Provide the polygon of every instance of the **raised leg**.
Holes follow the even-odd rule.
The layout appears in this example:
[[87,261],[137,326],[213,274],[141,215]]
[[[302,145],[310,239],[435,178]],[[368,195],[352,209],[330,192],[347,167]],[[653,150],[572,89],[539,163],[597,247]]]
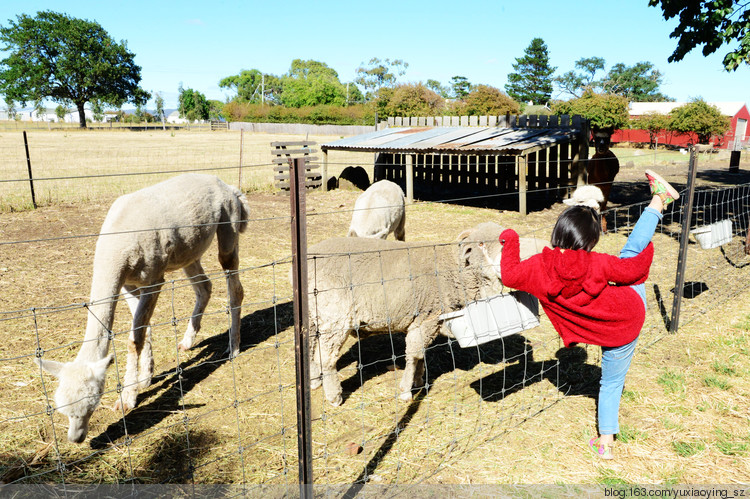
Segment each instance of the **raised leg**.
[[[138,392],[141,381],[138,377],[139,364],[145,366],[146,370],[153,365],[151,360],[139,363],[139,358],[143,352],[147,337],[151,339],[148,333],[148,326],[156,304],[161,285],[138,290],[140,297],[134,314],[132,327],[128,343],[128,351],[126,365],[126,370],[123,381],[123,389],[114,407],[115,411],[122,410],[127,411],[135,407]],[[150,346],[147,353],[151,354]],[[150,383],[150,373],[147,381]]]
[[212,284],[209,278],[206,276],[199,260],[187,266],[183,270],[191,282],[196,298],[195,305],[186,330],[182,340],[178,345],[179,350],[185,351],[191,348],[194,343],[196,335],[200,331],[202,316],[209,301],[212,290]]

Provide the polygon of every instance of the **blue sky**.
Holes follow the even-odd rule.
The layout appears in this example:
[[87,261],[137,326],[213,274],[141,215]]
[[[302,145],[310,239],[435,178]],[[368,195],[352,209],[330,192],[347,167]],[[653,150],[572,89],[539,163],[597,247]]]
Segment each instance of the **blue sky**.
[[516,58],[521,57],[532,39],[540,36],[548,46],[551,66],[557,67],[557,75],[573,69],[575,61],[583,57],[603,57],[609,67],[617,62],[632,65],[641,61],[651,61],[664,75],[661,91],[681,102],[699,96],[708,101],[750,101],[750,65],[728,74],[720,64],[726,49],[704,58],[698,49],[677,64],[666,62],[677,42],[669,37],[677,21],[664,21],[659,8],[648,7],[648,0],[523,1],[400,1],[382,0],[377,2],[349,1],[183,1],[3,0],[0,4],[0,25],[22,13],[33,15],[40,10],[52,10],[98,22],[116,40],[125,40],[142,70],[142,88],[162,93],[167,108],[176,107],[179,85],[200,91],[210,99],[225,100],[233,94],[217,85],[220,79],[249,68],[276,75],[287,72],[293,59],[312,59],[326,63],[338,72],[341,82],[354,81],[356,69],[374,57],[405,60],[410,66],[399,81],[414,82],[436,79],[446,86],[454,75],[466,76],[471,83],[491,85],[503,89]]

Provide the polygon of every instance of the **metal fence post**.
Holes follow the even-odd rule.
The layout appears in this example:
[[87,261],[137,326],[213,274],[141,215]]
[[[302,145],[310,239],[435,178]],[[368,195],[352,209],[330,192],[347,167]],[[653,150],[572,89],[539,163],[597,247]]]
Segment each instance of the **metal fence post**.
[[296,382],[299,475],[300,497],[306,499],[313,497],[311,415],[309,356],[308,301],[306,218],[306,158],[289,159],[290,200],[292,223],[292,255],[294,326],[295,332]]
[[31,195],[33,205],[36,210],[37,206],[35,199],[35,196],[33,180],[31,164],[29,149],[26,130],[24,130],[23,135],[27,164]]
[[687,190],[687,196],[683,203],[684,208],[680,240],[680,247],[676,275],[673,304],[669,329],[670,333],[676,333],[678,328],[681,302],[685,280],[685,270],[687,262],[687,255],[689,232],[692,222],[692,217],[695,186],[695,181],[697,169],[697,155],[695,146],[691,146]]

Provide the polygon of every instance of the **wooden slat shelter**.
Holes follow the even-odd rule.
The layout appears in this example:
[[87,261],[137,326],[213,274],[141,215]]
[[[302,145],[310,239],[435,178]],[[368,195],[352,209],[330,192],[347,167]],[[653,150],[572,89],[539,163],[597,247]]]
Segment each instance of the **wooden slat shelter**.
[[504,193],[518,193],[518,210],[523,214],[527,214],[527,193],[531,191],[543,192],[547,196],[559,196],[560,188],[585,183],[585,164],[588,157],[588,122],[579,116],[507,116],[496,117],[389,118],[388,128],[319,145],[323,155],[323,179],[327,178],[329,150],[375,152],[374,181],[387,179],[403,185],[408,201],[414,201],[415,183],[419,191],[456,197],[494,195]]

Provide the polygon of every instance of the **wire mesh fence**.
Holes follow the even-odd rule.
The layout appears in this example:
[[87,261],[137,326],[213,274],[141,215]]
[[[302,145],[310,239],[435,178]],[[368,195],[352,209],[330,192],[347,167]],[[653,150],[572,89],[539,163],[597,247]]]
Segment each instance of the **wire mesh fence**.
[[[65,170],[49,170],[45,211],[13,213],[13,227],[4,226],[0,254],[0,324],[4,344],[0,352],[0,474],[4,483],[86,484],[232,483],[244,486],[238,493],[288,490],[296,494],[298,466],[290,244],[289,199],[259,190],[240,247],[240,278],[245,288],[240,354],[232,360],[226,353],[230,323],[225,275],[217,263],[205,261],[206,275],[214,285],[214,297],[204,314],[202,333],[191,350],[181,351],[178,344],[191,317],[193,293],[188,279],[169,274],[151,322],[155,370],[151,385],[142,389],[136,407],[128,412],[110,410],[122,390],[131,319],[122,296],[110,297],[118,303],[110,344],[116,360],[107,375],[101,408],[92,415],[88,440],[81,446],[66,441],[68,422],[54,399],[58,382],[33,363],[35,357],[70,362],[81,347],[95,241],[106,208],[105,201],[180,171],[197,170],[217,173],[229,183],[237,184],[240,165],[270,182],[269,141],[264,139],[265,158],[240,160],[237,139],[224,143],[224,134],[206,151],[193,151],[188,139],[169,153],[138,140],[121,153],[81,143],[77,152],[31,149],[33,155]],[[543,314],[540,327],[474,347],[462,349],[456,340],[441,334],[424,348],[424,379],[413,388],[411,401],[401,401],[401,380],[407,365],[407,338],[395,324],[405,317],[391,317],[391,324],[359,323],[338,352],[336,367],[343,391],[343,404],[332,406],[321,389],[312,393],[312,441],[314,482],[324,484],[411,484],[427,482],[485,443],[492,442],[569,395],[591,396],[597,391],[599,350],[591,347],[566,348]],[[648,311],[640,345],[647,347],[668,334],[674,294],[683,297],[681,325],[697,319],[707,310],[747,289],[745,241],[748,222],[748,185],[703,189],[695,195],[693,228],[731,219],[731,241],[706,250],[690,239],[684,290],[674,290],[684,205],[672,204],[654,238],[658,254],[647,285]],[[444,202],[407,205],[407,241],[414,237],[427,252],[460,253],[459,244],[452,242],[457,233],[487,219],[491,210],[456,207]],[[317,197],[307,214],[311,242],[346,233],[356,192],[344,198]],[[391,293],[395,285],[413,288],[427,273],[411,261],[407,275],[396,277],[380,272],[392,262],[382,254],[373,259],[374,278],[363,284],[353,272],[336,286],[348,292]],[[609,233],[596,249],[616,255],[645,205],[641,202],[609,210]],[[5,188],[20,181],[18,153],[2,167],[3,202],[26,195]],[[548,221],[531,224],[514,217],[520,236],[547,238],[553,226]],[[434,259],[417,257],[431,265],[431,276],[461,285],[448,277],[462,269],[436,266]],[[110,170],[96,166],[119,156]],[[86,168],[77,165],[76,157],[86,157]],[[346,258],[357,259],[361,252],[350,252]],[[3,152],[16,150],[2,141]],[[161,169],[166,162],[181,167]],[[55,206],[72,201],[63,211]],[[423,225],[411,230],[411,220]]]

